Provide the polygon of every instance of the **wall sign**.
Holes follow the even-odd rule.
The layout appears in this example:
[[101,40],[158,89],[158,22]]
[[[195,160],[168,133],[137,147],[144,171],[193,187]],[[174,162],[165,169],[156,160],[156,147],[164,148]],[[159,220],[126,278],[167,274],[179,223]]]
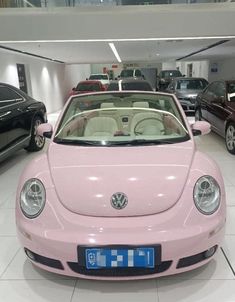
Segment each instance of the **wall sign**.
[[19,86],[20,90],[25,91],[23,92],[28,93],[27,88],[27,83],[25,71],[25,65],[23,64],[17,64],[17,69],[19,82]]

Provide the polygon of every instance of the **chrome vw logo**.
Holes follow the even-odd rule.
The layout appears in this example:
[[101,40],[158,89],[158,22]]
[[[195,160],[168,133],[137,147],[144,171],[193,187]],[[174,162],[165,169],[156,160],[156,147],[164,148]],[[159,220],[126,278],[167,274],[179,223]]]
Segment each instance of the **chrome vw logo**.
[[126,207],[127,203],[128,203],[128,199],[126,195],[124,193],[118,192],[114,194],[113,194],[111,198],[111,203],[112,207],[118,210],[120,210]]

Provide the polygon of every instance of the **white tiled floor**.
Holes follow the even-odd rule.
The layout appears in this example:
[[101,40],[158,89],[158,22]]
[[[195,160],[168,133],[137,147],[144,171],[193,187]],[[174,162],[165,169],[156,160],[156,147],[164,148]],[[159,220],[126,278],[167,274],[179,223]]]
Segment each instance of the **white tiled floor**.
[[[222,170],[226,187],[227,199],[227,210],[228,214],[225,240],[215,259],[205,266],[196,270],[183,274],[156,279],[139,281],[106,282],[81,280],[48,273],[34,267],[26,258],[18,242],[15,231],[14,210],[16,188],[19,176],[25,164],[37,154],[29,154],[22,150],[16,154],[0,164],[0,302],[26,302],[30,301],[37,302],[66,302],[113,301],[136,302],[141,301],[152,302],[235,302],[235,204],[235,156],[230,155],[225,148],[223,139],[212,133],[203,137],[197,137],[196,141],[199,149],[205,152],[217,162]],[[49,116],[50,120],[54,123],[57,114]]]

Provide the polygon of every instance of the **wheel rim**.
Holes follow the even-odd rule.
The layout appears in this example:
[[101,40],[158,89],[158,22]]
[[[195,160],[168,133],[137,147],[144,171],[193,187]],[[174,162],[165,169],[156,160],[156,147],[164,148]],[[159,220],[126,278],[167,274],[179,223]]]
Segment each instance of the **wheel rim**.
[[232,151],[233,150],[235,149],[235,130],[234,126],[230,125],[227,129],[226,134],[226,143],[228,150]]
[[43,139],[45,138],[37,134],[37,130],[38,126],[42,123],[41,120],[37,119],[39,120],[35,120],[34,127],[34,138],[36,146],[39,148],[43,147],[45,139]]

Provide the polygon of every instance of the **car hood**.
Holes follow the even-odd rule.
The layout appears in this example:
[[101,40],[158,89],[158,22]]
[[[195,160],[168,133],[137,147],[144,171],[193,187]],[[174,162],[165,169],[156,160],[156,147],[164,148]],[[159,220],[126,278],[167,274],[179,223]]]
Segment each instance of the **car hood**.
[[192,90],[186,89],[188,90],[177,90],[176,92],[176,96],[180,98],[181,97],[194,98],[203,90]]
[[[59,200],[70,211],[84,215],[95,216],[134,216],[155,214],[166,210],[173,206],[179,199],[181,195],[185,185],[191,165],[194,153],[194,144],[191,140],[186,142],[169,145],[124,147],[86,147],[66,145],[61,145],[52,143],[48,150],[48,158],[51,174]],[[127,205],[121,210],[115,209],[112,205],[111,198],[114,193],[124,193],[128,199]]]

